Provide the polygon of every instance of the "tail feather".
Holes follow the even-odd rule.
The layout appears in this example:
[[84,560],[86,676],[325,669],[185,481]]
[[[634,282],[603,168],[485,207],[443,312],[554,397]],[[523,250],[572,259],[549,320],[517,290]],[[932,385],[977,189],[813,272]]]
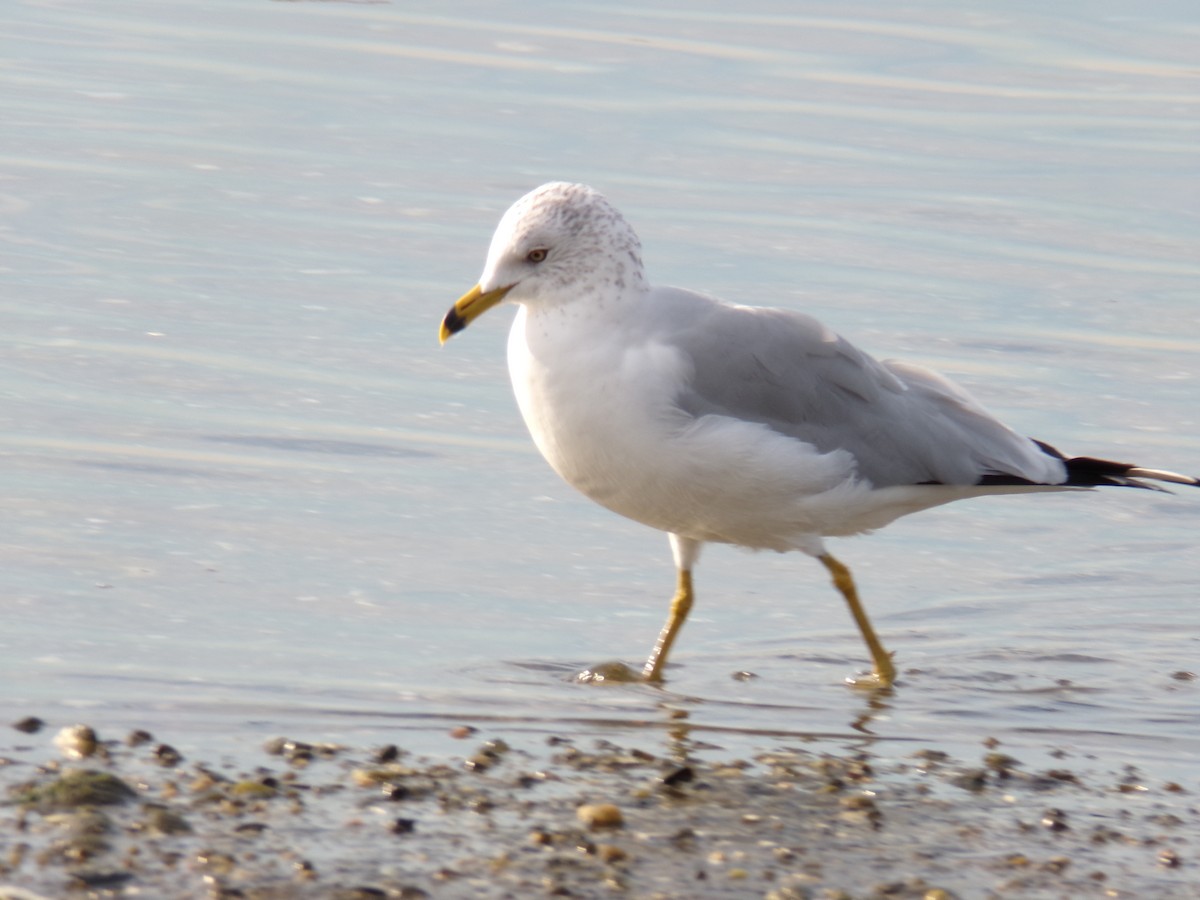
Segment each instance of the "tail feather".
[[1101,486],[1122,486],[1163,491],[1167,490],[1151,482],[1165,482],[1200,487],[1200,479],[1168,471],[1141,467],[1131,464],[1088,457],[1075,457],[1062,460],[1067,468],[1067,485],[1092,487]]
[[[1046,454],[1062,461],[1066,469],[1066,480],[1060,484],[1067,487],[1081,487],[1119,486],[1169,492],[1169,490],[1152,482],[1162,482],[1192,486],[1200,486],[1200,478],[1185,475],[1165,470],[1142,467],[1127,463],[1090,457],[1067,457],[1051,445],[1035,439],[1034,443]],[[1035,483],[1021,477],[1007,474],[986,474],[977,483],[981,485],[1034,485]]]
[[1126,472],[1127,476],[1135,478],[1147,478],[1160,481],[1196,486],[1200,486],[1200,479],[1164,470],[1136,467],[1132,467]]

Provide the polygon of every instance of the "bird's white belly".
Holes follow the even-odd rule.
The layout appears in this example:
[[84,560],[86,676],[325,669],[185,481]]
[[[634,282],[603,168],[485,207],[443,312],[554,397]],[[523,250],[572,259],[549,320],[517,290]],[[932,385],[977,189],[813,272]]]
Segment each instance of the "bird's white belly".
[[618,513],[659,529],[703,541],[717,541],[757,548],[784,550],[812,546],[812,536],[854,533],[884,522],[862,522],[861,498],[873,492],[853,476],[854,462],[847,452],[820,454],[812,447],[761,425],[720,416],[688,417],[675,406],[675,391],[688,374],[681,354],[663,344],[614,341],[601,346],[592,339],[570,340],[570,329],[556,331],[554,341],[543,347],[521,311],[509,339],[509,365],[518,404],[536,445],[558,474],[588,497]]
[[667,463],[671,398],[659,386],[665,382],[652,378],[647,384],[645,370],[661,373],[673,366],[670,350],[604,348],[605,352],[592,346],[566,347],[561,335],[552,353],[531,353],[523,338],[520,315],[510,340],[509,365],[518,404],[536,446],[559,475],[590,498],[626,516],[646,521],[646,512],[638,501],[646,485],[657,482],[671,468]]

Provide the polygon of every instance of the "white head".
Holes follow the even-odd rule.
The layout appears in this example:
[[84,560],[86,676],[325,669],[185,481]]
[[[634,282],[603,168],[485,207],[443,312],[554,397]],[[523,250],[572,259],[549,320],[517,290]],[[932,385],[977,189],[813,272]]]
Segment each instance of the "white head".
[[620,292],[646,290],[646,283],[637,236],[618,211],[600,193],[584,185],[554,181],[537,188],[514,203],[503,216],[495,232],[479,284],[455,304],[442,323],[441,337],[443,341],[505,298],[530,306],[559,304],[585,298],[599,288],[615,286]]

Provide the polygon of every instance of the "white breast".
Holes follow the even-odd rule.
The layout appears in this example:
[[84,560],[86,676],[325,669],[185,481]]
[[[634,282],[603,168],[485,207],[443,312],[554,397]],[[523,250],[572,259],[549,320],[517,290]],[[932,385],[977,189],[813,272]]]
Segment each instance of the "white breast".
[[[689,375],[688,362],[676,348],[643,339],[636,326],[637,316],[626,314],[615,334],[609,321],[602,332],[615,338],[598,342],[596,324],[558,310],[531,312],[521,308],[510,334],[508,350],[510,372],[521,413],[539,450],[561,477],[594,501],[652,527],[697,539],[784,550],[802,545],[801,535],[831,533],[842,526],[827,519],[834,505],[808,502],[845,486],[853,471],[853,460],[843,451],[820,455],[814,448],[758,424],[718,416],[688,417],[674,403],[677,388]],[[553,341],[543,339],[548,329],[553,329]]]
[[[672,410],[673,391],[669,388],[682,374],[679,354],[661,345],[649,345],[635,339],[597,341],[595,325],[555,309],[534,316],[521,307],[510,334],[508,349],[509,369],[520,410],[538,449],[563,479],[594,500],[631,516],[622,498],[637,491],[633,483],[659,467]],[[554,340],[542,340],[546,327],[554,327]]]

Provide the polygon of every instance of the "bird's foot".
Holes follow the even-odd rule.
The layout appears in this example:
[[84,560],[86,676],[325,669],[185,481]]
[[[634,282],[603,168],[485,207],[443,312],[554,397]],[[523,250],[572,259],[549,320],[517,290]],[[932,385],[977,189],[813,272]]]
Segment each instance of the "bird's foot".
[[892,658],[893,654],[889,653],[876,660],[876,666],[872,672],[849,676],[845,679],[845,683],[857,689],[872,691],[890,690],[895,685],[897,674]]
[[845,677],[844,683],[858,690],[873,691],[887,691],[892,689],[895,683],[894,677],[885,677],[877,672],[868,672]]
[[575,682],[583,684],[630,683],[642,682],[646,680],[642,672],[619,661],[607,661],[579,671],[574,677]]

